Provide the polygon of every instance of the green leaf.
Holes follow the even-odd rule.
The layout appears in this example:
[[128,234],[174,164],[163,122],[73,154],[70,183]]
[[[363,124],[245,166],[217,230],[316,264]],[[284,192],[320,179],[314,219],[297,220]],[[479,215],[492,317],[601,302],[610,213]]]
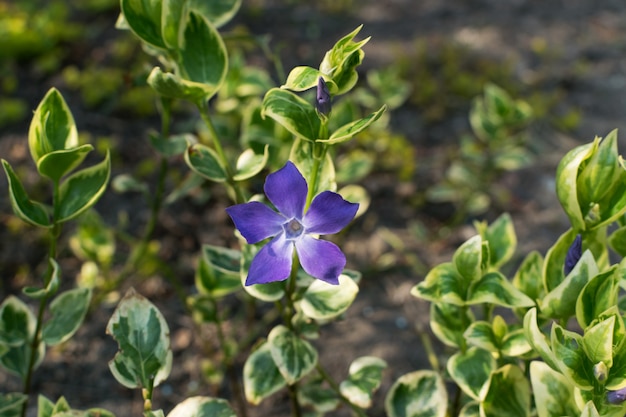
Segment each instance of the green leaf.
[[499,217],[489,226],[485,223],[475,223],[476,228],[483,239],[489,242],[489,266],[495,270],[503,265],[511,259],[515,252],[517,244],[517,239],[512,220],[509,214],[505,213]]
[[626,257],[626,226],[622,226],[616,230],[609,236],[608,241],[610,247],[622,257]]
[[502,342],[501,349],[503,355],[513,357],[517,357],[528,354],[532,349],[526,337],[523,329],[518,329],[507,333]]
[[58,197],[58,204],[55,211],[56,219],[58,223],[65,222],[74,218],[86,211],[95,204],[105,191],[110,176],[111,168],[110,153],[107,151],[106,157],[102,162],[91,167],[80,170],[68,177],[60,186]]
[[[31,358],[31,343],[35,333],[36,325],[36,318],[26,304],[16,297],[11,295],[6,298],[0,306],[0,345],[4,345],[4,351],[0,356],[0,365],[8,371],[24,379],[28,372],[28,368]],[[35,357],[35,367],[39,365],[45,353],[45,345],[40,342]]]
[[341,274],[339,277],[339,285],[332,285],[320,280],[315,280],[308,288],[304,294],[301,306],[304,314],[309,317],[316,320],[328,320],[338,316],[347,310],[354,300],[359,290],[358,285],[347,275]]
[[240,273],[241,284],[247,293],[260,300],[267,302],[274,302],[280,300],[284,295],[284,282],[273,282],[265,284],[256,284],[245,286],[246,281],[250,265],[254,257],[259,250],[259,246],[255,245],[250,245],[244,242],[242,244],[242,263]]
[[445,417],[448,403],[448,397],[444,382],[437,372],[426,370],[420,370],[402,376],[393,384],[388,393],[385,400],[385,409],[388,417]]
[[150,142],[154,149],[164,156],[169,157],[177,156],[183,154],[186,150],[188,146],[196,141],[196,139],[194,135],[187,133],[188,134],[171,135],[165,139],[162,135],[155,133],[151,133],[149,136]]
[[514,365],[506,365],[491,373],[489,380],[485,385],[481,393],[482,398],[481,405],[481,416],[490,417],[500,417],[504,416],[511,417],[530,417],[530,412],[531,398],[530,385],[520,368]]
[[17,297],[10,295],[4,300],[0,306],[0,342],[9,346],[13,346],[17,347],[30,342],[31,338],[35,331],[36,323],[36,319],[28,306]]
[[561,326],[554,324],[552,328],[551,337],[551,343],[560,371],[581,390],[589,390],[593,388],[595,381],[593,370],[594,365],[587,356],[584,350],[582,337],[575,333],[562,328]]
[[26,395],[19,393],[10,393],[6,394],[0,394],[0,417],[19,417],[21,414],[23,404],[25,403],[28,397]]
[[331,77],[338,89],[334,94],[340,95],[345,93],[354,87],[358,79],[358,75],[356,69],[361,63],[365,53],[360,49],[369,41],[369,37],[359,42],[353,42],[354,37],[359,33],[362,28],[362,24],[352,32],[345,36],[336,43],[331,50],[327,51],[319,68],[320,72]]
[[601,417],[593,401],[588,401],[585,405],[581,412],[580,417]]
[[188,8],[189,2],[185,1],[171,0],[162,0],[161,13],[162,13],[161,26],[161,36],[164,44],[171,50],[178,50],[182,42],[182,29],[184,26],[189,10]]
[[49,345],[55,345],[63,342],[69,339],[78,329],[83,321],[88,309],[92,294],[90,289],[84,288],[77,288],[62,293],[54,299],[50,305],[51,318],[43,325],[42,338],[45,343]]
[[580,231],[585,230],[586,227],[578,197],[577,186],[577,178],[580,165],[592,155],[599,142],[599,137],[592,143],[579,146],[567,153],[560,162],[557,169],[556,178],[556,188],[558,198],[564,210],[568,216],[573,229]]
[[306,66],[299,66],[292,69],[289,74],[285,83],[281,88],[299,92],[300,91],[304,91],[316,87],[318,82],[319,77],[323,77],[331,94],[335,94],[337,91],[337,87],[334,81],[328,76],[324,77],[325,74],[316,69]]
[[594,277],[584,286],[577,299],[576,304],[576,317],[579,324],[583,329],[587,328],[600,314],[617,304],[619,289],[619,277],[616,272],[616,268],[613,267],[609,270],[598,274]]
[[289,91],[277,88],[273,88],[267,92],[264,98],[262,106],[262,116],[271,118],[281,125],[291,133],[300,138],[310,141],[315,141],[319,138],[320,120],[313,105],[293,93]]
[[32,225],[47,228],[52,227],[48,213],[44,205],[30,200],[21,182],[7,161],[3,159],[2,164],[7,177],[9,189],[9,195],[13,211],[17,217]]
[[53,295],[57,292],[59,284],[60,279],[59,277],[60,273],[60,269],[57,262],[53,259],[49,257],[49,266],[51,269],[51,276],[49,281],[46,287],[44,288],[28,287],[24,287],[22,291],[27,296],[34,299],[40,299],[44,297],[49,297]]
[[88,144],[74,148],[52,151],[42,156],[37,163],[37,169],[42,175],[46,176],[55,182],[59,182],[61,178],[73,170],[79,165],[81,164],[89,152],[93,151],[93,146]]
[[268,337],[268,343],[270,347],[272,357],[281,374],[288,384],[293,384],[305,376],[315,368],[318,359],[318,355],[314,347],[284,326],[280,325],[273,328]]
[[458,417],[480,417],[480,404],[475,401],[471,401],[464,405],[460,412]]
[[565,278],[563,269],[566,255],[576,235],[573,229],[570,229],[558,238],[556,243],[550,248],[546,254],[545,260],[543,266],[543,283],[546,291],[550,292],[563,282],[564,278]]
[[491,323],[484,321],[476,321],[468,327],[464,334],[465,338],[469,344],[480,348],[489,352],[499,353],[500,347],[502,341],[494,334]]
[[536,361],[530,362],[530,377],[536,409],[539,417],[558,417],[563,416],[578,415],[579,412],[575,402],[573,393],[574,387],[564,375],[550,368],[545,362]]
[[465,345],[465,338],[464,334],[469,324],[473,322],[474,318],[469,308],[462,308],[452,304],[442,303],[432,303],[430,309],[430,325],[433,332],[441,342],[449,346],[457,348]]
[[387,109],[386,105],[383,105],[380,109],[364,118],[349,123],[341,127],[332,133],[329,139],[318,139],[317,142],[322,142],[330,145],[344,142],[350,139],[367,128],[373,123],[378,120]]
[[514,308],[527,307],[531,307],[535,305],[534,301],[522,292],[516,288],[499,272],[491,272],[486,274],[479,280],[472,283],[468,291],[467,303],[472,304],[489,303],[502,306]]
[[447,365],[448,372],[456,384],[462,389],[464,393],[476,400],[480,400],[480,392],[492,371],[496,370],[496,363],[490,352],[476,347],[472,347],[464,352],[458,352],[449,358]]
[[185,153],[185,161],[192,170],[202,176],[214,182],[225,182],[227,179],[226,169],[223,167],[217,154],[214,150],[202,144],[195,144],[190,146]]
[[244,366],[243,375],[244,392],[247,401],[253,405],[257,405],[264,399],[284,387],[287,383],[281,374],[272,357],[271,347],[266,341],[256,350],[250,354]]
[[259,173],[267,164],[269,157],[269,145],[265,145],[263,155],[255,154],[252,149],[248,149],[241,154],[238,159],[236,165],[236,174],[232,177],[236,181],[243,181],[251,178]]
[[543,259],[541,255],[538,251],[531,251],[526,257],[518,269],[512,281],[513,285],[533,300],[538,300],[541,296],[544,290],[543,285],[542,275]]
[[443,302],[461,306],[465,304],[469,283],[465,281],[457,271],[453,263],[448,262],[437,265],[429,271],[424,280],[411,289],[412,296],[434,302]]
[[524,315],[524,330],[527,340],[532,347],[550,367],[556,370],[560,368],[558,360],[551,348],[550,343],[547,337],[539,328],[537,322],[537,308],[532,308]]
[[318,413],[328,413],[337,409],[340,403],[340,400],[336,392],[333,389],[321,387],[322,381],[315,380],[302,385],[300,385],[298,391],[298,401],[302,407],[309,407],[313,409]]
[[162,49],[166,49],[166,45],[163,39],[163,35],[161,31],[162,17],[162,0],[121,0],[121,10],[128,26],[140,39],[154,47]]
[[548,317],[555,318],[568,318],[574,315],[576,311],[577,300],[582,290],[592,278],[598,274],[598,268],[590,251],[586,250],[581,257],[577,264],[564,280],[541,300],[540,306],[542,314]]
[[[298,169],[305,178],[311,178],[312,172],[315,166],[311,157],[314,145],[312,141],[296,138],[293,142],[289,157],[289,160],[295,164]],[[327,152],[325,157],[318,172],[318,181],[317,186],[313,193],[315,195],[327,190],[332,191],[337,191],[337,186],[333,159],[330,152]]]
[[372,397],[374,392],[380,385],[382,377],[382,371],[387,367],[387,363],[381,359],[375,357],[367,356],[355,359],[351,364],[349,370],[349,378],[340,384],[340,391],[343,396],[350,400],[351,403],[363,408],[369,408],[372,404]]
[[216,27],[220,27],[227,23],[235,16],[241,5],[241,0],[226,0],[214,1],[190,0],[190,8],[195,11],[201,14],[211,22]]
[[188,100],[195,103],[203,100],[208,97],[212,96],[216,91],[214,86],[204,84],[199,82],[195,82],[185,79],[178,75],[168,72],[164,72],[158,67],[154,67],[147,79],[147,83],[161,96],[170,98]]
[[452,262],[455,266],[456,270],[463,278],[466,283],[470,283],[479,280],[482,275],[482,269],[483,261],[482,256],[483,252],[482,247],[482,239],[480,235],[476,235],[465,242],[455,251]]
[[221,297],[231,293],[241,288],[240,274],[241,252],[235,250],[209,245],[203,245],[202,250],[202,256],[195,277],[196,286],[200,293],[208,294],[214,297]]
[[613,351],[614,341],[613,337],[616,323],[616,316],[612,315],[607,318],[596,323],[592,326],[585,329],[584,335],[582,339],[582,346],[588,358],[594,363],[603,362],[609,369],[613,363]]
[[172,362],[172,352],[170,348],[168,325],[159,310],[145,298],[138,294],[131,288],[122,299],[107,325],[106,333],[110,335],[119,343],[119,350],[114,359],[109,362],[109,368],[118,382],[128,388],[142,388],[149,389],[158,385],[169,376]]
[[74,119],[70,110],[59,91],[52,87],[46,94],[36,109],[30,124],[28,136],[30,152],[34,162],[38,165],[40,158],[49,153],[55,151],[72,149],[78,146],[78,135]]
[[179,52],[179,69],[181,78],[205,85],[207,89],[207,93],[203,99],[207,100],[217,92],[225,80],[228,68],[228,57],[225,45],[220,35],[210,22],[201,15],[193,11],[189,15],[183,34],[183,43]]
[[234,411],[226,400],[218,398],[195,396],[186,399],[174,407],[167,417],[237,417]]

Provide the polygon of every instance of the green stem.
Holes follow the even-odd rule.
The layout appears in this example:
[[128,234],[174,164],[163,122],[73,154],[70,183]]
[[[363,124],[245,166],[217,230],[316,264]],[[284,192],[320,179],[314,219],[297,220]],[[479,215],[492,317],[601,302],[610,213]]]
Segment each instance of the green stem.
[[[22,407],[21,413],[21,417],[25,417],[27,411],[32,378],[33,373],[37,357],[38,348],[41,341],[41,331],[42,331],[44,315],[50,295],[46,294],[40,301],[39,304],[35,331],[30,346],[30,354],[28,362],[27,372],[24,381],[23,393],[27,397]],[[54,269],[50,260],[56,258],[57,246],[57,240],[60,234],[60,227],[56,222],[50,230],[49,237],[49,243],[48,264],[46,272],[44,276],[44,288],[48,287],[54,273]]]
[[296,383],[292,385],[288,385],[288,390],[291,404],[292,414],[293,417],[302,417],[302,412],[297,396],[297,383]]
[[215,319],[216,329],[219,345],[221,346],[224,353],[224,363],[233,394],[239,407],[238,407],[242,417],[247,417],[247,409],[241,388],[241,386],[237,376],[237,370],[235,369],[233,357],[231,350],[228,346],[219,309],[219,303],[212,296],[210,299],[213,309],[215,312]]
[[[313,162],[309,180],[308,183],[308,192],[305,207],[305,211],[309,207],[318,188],[319,182],[320,172],[323,167],[323,163],[328,149],[328,145],[322,142],[314,142],[312,146],[312,158]],[[319,136],[320,139],[328,139],[328,128],[326,119],[322,119],[320,127]]]
[[346,397],[341,393],[339,385],[335,382],[333,378],[326,372],[322,366],[318,363],[315,368],[322,377],[336,393],[342,402],[349,406],[356,415],[360,417],[368,417],[363,410],[354,404]]
[[231,197],[233,198],[236,204],[244,203],[246,200],[241,188],[233,178],[233,170],[227,158],[218,136],[217,132],[209,115],[209,111],[208,102],[202,101],[196,104],[201,116],[207,127],[212,144],[222,165],[225,169],[227,178],[226,183],[232,193]]

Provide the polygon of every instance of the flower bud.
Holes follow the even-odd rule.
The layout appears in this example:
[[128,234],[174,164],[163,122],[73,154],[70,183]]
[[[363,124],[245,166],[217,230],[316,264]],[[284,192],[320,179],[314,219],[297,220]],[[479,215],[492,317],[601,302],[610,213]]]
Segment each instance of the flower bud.
[[567,252],[564,264],[564,272],[566,276],[570,273],[580,259],[582,255],[582,238],[579,233],[570,247]]
[[622,388],[622,389],[614,391],[608,391],[607,394],[607,402],[611,404],[615,404],[615,405],[623,403],[626,399],[626,388]]
[[594,376],[597,381],[601,383],[602,383],[607,380],[608,373],[608,369],[605,363],[601,361],[594,365],[593,370]]
[[330,113],[332,108],[331,103],[331,97],[330,92],[323,78],[319,76],[318,80],[316,98],[316,109],[319,114],[323,116],[328,116]]

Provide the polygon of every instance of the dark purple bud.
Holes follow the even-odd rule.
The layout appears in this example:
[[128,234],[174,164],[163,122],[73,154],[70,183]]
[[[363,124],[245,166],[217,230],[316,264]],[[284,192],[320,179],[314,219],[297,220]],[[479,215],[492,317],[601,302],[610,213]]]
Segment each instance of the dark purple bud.
[[564,264],[564,270],[565,276],[569,274],[578,262],[582,255],[582,238],[579,233],[570,247],[567,252]]
[[319,76],[318,81],[316,99],[316,108],[319,113],[324,116],[328,116],[331,111],[331,98],[329,90],[323,78]]
[[626,388],[625,388],[615,391],[608,391],[607,394],[607,402],[611,404],[620,404],[626,401]]

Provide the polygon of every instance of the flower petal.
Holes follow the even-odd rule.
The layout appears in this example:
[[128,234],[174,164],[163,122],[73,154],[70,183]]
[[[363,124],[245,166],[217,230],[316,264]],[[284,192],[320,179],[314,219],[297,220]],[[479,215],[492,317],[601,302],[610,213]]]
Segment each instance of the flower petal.
[[238,229],[249,244],[253,244],[272,236],[279,234],[282,230],[282,225],[285,221],[285,218],[260,202],[255,202],[257,201],[231,206],[225,209]]
[[304,236],[296,242],[296,249],[301,265],[306,272],[316,278],[334,285],[339,284],[338,278],[345,266],[346,262],[346,258],[338,246],[331,242],[317,239],[309,236]]
[[288,218],[293,218],[302,219],[303,211],[308,191],[308,187],[305,179],[293,163],[288,161],[283,168],[267,176],[264,187],[265,193],[268,198],[281,213]]
[[293,246],[292,242],[285,239],[284,234],[281,234],[273,239],[256,254],[251,263],[245,285],[260,284],[284,280],[288,278],[291,272],[293,257]]
[[332,234],[338,232],[350,223],[356,214],[359,204],[346,201],[339,194],[329,191],[324,191],[314,198],[302,222],[306,229],[306,233],[321,234]]

